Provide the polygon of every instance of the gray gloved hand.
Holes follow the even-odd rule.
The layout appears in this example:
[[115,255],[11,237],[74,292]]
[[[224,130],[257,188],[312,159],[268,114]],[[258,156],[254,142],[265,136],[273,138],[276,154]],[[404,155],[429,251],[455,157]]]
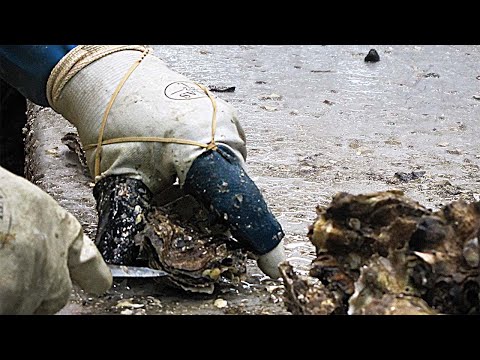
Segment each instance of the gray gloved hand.
[[26,180],[11,173],[0,167],[0,314],[54,314],[66,305],[71,294],[73,280],[88,293],[100,295],[112,286],[112,276],[93,242],[84,234],[81,226],[74,216],[61,207],[53,198]]
[[267,275],[273,279],[278,279],[281,275],[278,267],[280,263],[284,262],[286,259],[284,248],[284,239],[274,249],[267,253],[258,257],[257,263],[258,267]]
[[[133,141],[104,145],[101,151],[100,174],[95,174],[95,159],[96,147],[89,149],[88,145],[97,144],[102,119],[115,90],[132,65],[142,58],[143,46],[80,45],[66,55],[54,68],[48,80],[47,97],[52,108],[76,126],[82,143],[86,151],[86,159],[92,176],[97,176],[96,181],[111,175],[122,175],[142,180],[154,195],[173,185],[177,176],[181,186],[192,163],[206,149],[191,145],[169,143]],[[129,137],[154,137],[184,139],[206,144],[211,141],[213,108],[211,101],[202,89],[186,77],[169,69],[158,57],[148,54],[141,62],[124,84],[117,96],[110,111],[103,136],[104,140]],[[216,99],[217,109],[215,138],[217,143],[228,146],[242,162],[246,155],[244,132],[237,119],[236,109],[221,99]]]
[[[139,180],[145,184],[153,196],[168,188],[178,179],[180,186],[184,186],[194,164],[221,185],[227,182],[244,209],[249,202],[251,210],[233,216],[234,209],[229,205],[233,198],[225,200],[216,195],[217,183],[205,190],[205,182],[201,176],[193,178],[190,188],[197,187],[191,192],[197,200],[203,197],[203,205],[219,213],[223,219],[228,219],[230,228],[241,237],[241,232],[236,225],[244,228],[245,235],[241,240],[258,255],[273,247],[283,236],[281,226],[274,221],[259,191],[254,196],[240,185],[248,179],[242,172],[239,177],[222,178],[228,174],[219,167],[229,168],[226,164],[214,163],[211,172],[207,165],[199,164],[199,158],[211,150],[199,146],[173,143],[130,141],[102,145],[100,166],[96,168],[96,147],[103,117],[117,87],[135,63],[143,59],[124,83],[110,110],[103,135],[103,141],[128,137],[156,137],[194,141],[204,145],[209,144],[212,139],[212,116],[214,112],[212,101],[199,86],[184,76],[169,69],[163,61],[152,55],[141,55],[145,47],[132,45],[104,46],[82,45],[69,52],[53,69],[47,83],[47,97],[51,107],[76,126],[82,143],[86,150],[86,157],[89,169],[97,184],[97,201],[106,217],[120,216],[125,213],[114,200],[104,200],[107,195],[117,199],[118,189],[131,201],[130,189],[142,188],[118,183],[125,177]],[[245,135],[233,107],[223,100],[216,98],[216,112],[215,143],[235,159],[235,166],[245,167],[246,152]],[[132,237],[136,227],[128,222],[120,229],[109,229],[97,236],[96,242],[105,258],[111,263],[132,264],[136,249]],[[269,276],[278,277],[277,262],[284,258],[281,246],[269,254],[261,256],[261,267]],[[148,206],[140,199],[137,204],[130,203],[131,213],[144,213]],[[269,231],[254,233],[251,228],[260,228],[264,222]],[[134,217],[125,215],[131,221]]]
[[[207,149],[196,145],[158,142],[131,141],[103,145],[100,152],[101,160],[96,159],[98,141],[102,120],[118,86],[134,64],[143,59],[124,83],[110,110],[103,134],[103,140],[152,137],[193,141],[206,146],[212,139],[212,117],[214,110],[212,102],[203,89],[184,76],[169,69],[162,60],[152,55],[143,55],[147,47],[136,45],[80,45],[63,57],[51,72],[47,86],[47,98],[52,108],[77,127],[91,174],[97,184],[96,198],[100,224],[95,241],[106,261],[115,264],[134,265],[138,249],[133,240],[138,226],[127,221],[137,221],[128,214],[143,214],[149,209],[142,196],[133,200],[131,194],[137,189],[142,189],[144,184],[154,196],[174,184],[177,177],[182,187],[192,162]],[[215,99],[217,107],[215,137],[216,143],[226,145],[243,162],[246,155],[244,134],[233,107],[220,99]],[[118,180],[128,178],[144,183],[132,186]],[[120,203],[118,194],[123,194],[124,202]],[[102,227],[105,222],[111,225]],[[114,218],[123,216],[127,219]]]

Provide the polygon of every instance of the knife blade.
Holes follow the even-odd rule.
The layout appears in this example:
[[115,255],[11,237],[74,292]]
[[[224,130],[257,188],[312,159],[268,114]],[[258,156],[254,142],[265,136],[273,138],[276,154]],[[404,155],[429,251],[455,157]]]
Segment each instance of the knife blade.
[[141,267],[118,265],[108,265],[109,268],[114,278],[118,277],[141,278],[150,278],[167,276],[168,275],[165,271],[154,269],[147,267]]

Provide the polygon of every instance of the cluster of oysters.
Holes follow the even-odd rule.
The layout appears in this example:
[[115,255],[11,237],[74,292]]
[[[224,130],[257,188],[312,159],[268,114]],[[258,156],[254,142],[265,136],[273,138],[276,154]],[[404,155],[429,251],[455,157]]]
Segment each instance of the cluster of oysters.
[[285,303],[289,311],[295,314],[474,314],[480,313],[480,278],[479,263],[480,255],[478,241],[480,226],[480,203],[453,202],[434,212],[405,196],[401,191],[388,191],[362,195],[337,193],[328,207],[317,207],[317,218],[309,228],[308,236],[316,249],[316,258],[312,262],[308,277],[299,276],[287,261],[280,266],[285,288]]

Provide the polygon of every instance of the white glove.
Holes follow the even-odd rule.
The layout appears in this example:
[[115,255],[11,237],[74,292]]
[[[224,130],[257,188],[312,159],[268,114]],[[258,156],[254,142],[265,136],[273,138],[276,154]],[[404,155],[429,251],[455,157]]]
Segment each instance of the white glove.
[[73,280],[88,293],[100,295],[111,287],[112,283],[111,273],[94,244],[83,232],[82,227],[75,217],[65,210],[50,196],[26,180],[11,173],[0,167],[0,314],[53,314],[65,306],[71,294]]
[[[108,117],[103,139],[131,137],[155,137],[185,139],[209,144],[211,137],[213,107],[210,99],[200,88],[187,78],[167,68],[164,62],[152,55],[147,55],[124,84],[114,102]],[[133,64],[141,58],[143,46],[107,46],[83,45],[72,50],[56,65],[49,78],[47,86],[47,95],[51,107],[77,127],[81,141],[84,146],[97,143],[102,118],[116,88]],[[140,142],[127,142],[116,144],[103,145],[101,155],[101,171],[96,181],[108,175],[124,175],[141,180],[155,194],[172,185],[177,176],[182,186],[192,162],[206,150],[193,145]],[[215,137],[216,143],[229,146],[243,164],[246,153],[244,133],[238,121],[235,109],[223,100],[216,99],[218,108]],[[86,151],[87,163],[94,177],[95,148]]]
[[275,248],[266,254],[260,256],[257,261],[258,267],[267,275],[273,279],[278,279],[281,275],[278,267],[280,263],[286,261],[286,258],[284,248],[284,240],[282,240]]

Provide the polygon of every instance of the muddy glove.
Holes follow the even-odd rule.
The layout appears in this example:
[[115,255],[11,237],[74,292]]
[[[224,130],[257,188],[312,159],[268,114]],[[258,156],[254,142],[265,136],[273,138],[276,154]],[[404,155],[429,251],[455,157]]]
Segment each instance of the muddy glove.
[[[118,264],[131,264],[139,250],[132,239],[142,223],[138,221],[148,210],[148,204],[153,194],[157,194],[170,186],[178,179],[180,186],[184,186],[192,164],[197,163],[199,156],[206,153],[217,153],[215,146],[209,148],[193,145],[159,142],[142,142],[138,138],[153,137],[192,141],[205,145],[211,144],[214,107],[211,99],[202,88],[185,77],[171,70],[158,58],[150,54],[145,55],[145,48],[141,46],[78,46],[63,57],[52,71],[47,83],[47,97],[51,106],[77,127],[80,138],[85,148],[88,166],[97,183],[95,191],[100,217],[108,218],[112,221],[100,221],[96,243],[107,262]],[[246,155],[245,138],[234,108],[220,99],[216,99],[216,124],[214,132],[215,144],[224,148],[236,162],[235,168],[243,168]],[[190,193],[205,205],[213,205],[213,209],[224,218],[225,208],[215,209],[214,192],[203,189]],[[275,247],[268,239],[259,238],[243,240],[245,244],[264,243],[256,253],[261,255]],[[98,153],[96,148],[103,118],[111,102],[102,138],[106,142]],[[215,166],[209,174],[219,179],[224,175],[222,167]],[[251,215],[260,224],[266,213],[262,211]],[[233,227],[235,216],[229,216],[229,212],[236,208],[228,208],[226,221]],[[281,229],[266,237],[275,237],[276,245],[280,240],[277,235]],[[248,178],[245,173],[243,178],[234,178],[239,183]],[[212,195],[198,196],[203,190]],[[119,89],[126,74],[131,74]],[[108,224],[113,222],[119,224],[108,228]],[[113,93],[119,93],[112,103]],[[219,156],[220,162],[225,162],[224,156]],[[127,184],[125,178],[132,179]],[[264,204],[263,197],[258,198]]]
[[72,282],[76,283],[88,293],[100,295],[110,288],[112,283],[111,273],[92,241],[85,235],[79,222],[47,194],[26,180],[0,168],[0,314],[53,314],[66,305],[71,294]]
[[193,163],[188,173],[184,186],[186,193],[190,194],[206,207],[212,210],[217,216],[219,221],[228,225],[234,238],[241,242],[243,246],[258,256],[258,266],[265,274],[275,279],[280,277],[278,265],[285,260],[283,241],[284,233],[281,226],[270,211],[259,189],[248,175],[235,154],[222,145],[215,151],[208,151],[198,157]]

